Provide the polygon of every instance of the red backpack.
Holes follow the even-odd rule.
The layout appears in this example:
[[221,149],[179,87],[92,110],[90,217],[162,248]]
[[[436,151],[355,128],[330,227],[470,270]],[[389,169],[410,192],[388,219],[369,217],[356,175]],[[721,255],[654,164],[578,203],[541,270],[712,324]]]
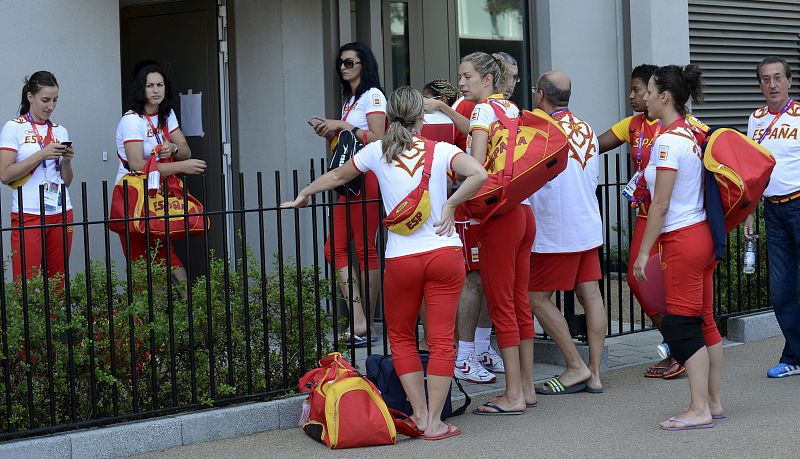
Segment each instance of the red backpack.
[[301,419],[303,429],[309,436],[333,449],[395,444],[397,431],[412,438],[421,435],[412,420],[404,414],[388,408],[374,384],[359,372],[336,351],[322,358],[319,363],[320,367],[307,372],[299,381],[299,391],[310,394],[304,404],[304,413]]
[[776,163],[774,158],[769,151],[759,144],[733,128],[721,127],[710,130],[704,146],[703,162],[706,169],[713,173],[719,192],[726,231],[729,232],[745,220],[755,209],[769,181],[771,173]]
[[[568,157],[568,143],[566,134],[556,121],[539,109],[532,111],[522,111],[521,116],[517,118],[509,118],[501,108],[490,102],[499,121],[492,124],[488,142],[488,154],[484,166],[488,173],[488,178],[480,190],[471,198],[464,203],[464,209],[470,217],[482,220],[507,212],[529,197],[566,168]],[[508,150],[513,151],[512,159],[507,156]]]

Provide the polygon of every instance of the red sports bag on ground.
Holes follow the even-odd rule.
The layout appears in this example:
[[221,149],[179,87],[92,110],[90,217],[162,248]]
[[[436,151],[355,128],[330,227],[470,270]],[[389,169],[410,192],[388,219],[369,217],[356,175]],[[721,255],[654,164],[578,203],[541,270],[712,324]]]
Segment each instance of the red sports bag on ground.
[[769,181],[771,173],[776,163],[774,158],[769,151],[759,144],[733,128],[721,127],[710,130],[704,148],[703,162],[706,169],[713,173],[719,190],[726,229],[728,233],[746,219],[755,209]]
[[404,414],[388,408],[375,385],[347,362],[337,351],[322,358],[319,363],[320,367],[307,372],[299,381],[299,391],[310,394],[304,404],[304,410],[301,420],[303,430],[312,438],[334,449],[395,444],[397,431],[412,438],[421,435],[412,420]]
[[[499,121],[492,124],[489,136],[488,154],[484,166],[488,173],[488,178],[480,190],[474,196],[464,203],[464,208],[467,214],[476,219],[485,220],[496,214],[501,214],[507,212],[526,199],[565,169],[567,165],[568,155],[567,136],[557,122],[544,112],[538,109],[532,111],[522,111],[519,118],[510,119],[500,107],[490,102]],[[507,156],[508,145],[513,145],[513,160]]]

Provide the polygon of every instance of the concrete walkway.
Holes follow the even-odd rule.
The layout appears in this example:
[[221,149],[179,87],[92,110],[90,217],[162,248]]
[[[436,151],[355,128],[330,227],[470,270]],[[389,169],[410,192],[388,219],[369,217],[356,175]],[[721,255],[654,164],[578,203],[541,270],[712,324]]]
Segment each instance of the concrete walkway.
[[[307,437],[300,429],[267,432],[246,437],[177,448],[145,457],[202,458],[235,457],[253,458],[324,457],[433,457],[437,458],[530,457],[785,457],[800,458],[800,448],[797,441],[800,430],[800,412],[797,408],[800,395],[800,376],[774,381],[765,377],[766,368],[775,363],[784,343],[782,337],[726,348],[723,402],[729,415],[713,429],[695,431],[667,432],[659,430],[658,422],[678,413],[688,402],[688,382],[685,377],[672,381],[646,379],[641,377],[646,365],[640,364],[610,371],[604,375],[605,394],[596,395],[584,393],[564,396],[540,396],[539,405],[521,416],[487,418],[466,414],[452,421],[464,431],[460,437],[435,442],[399,437],[397,445],[355,450],[331,451]],[[478,403],[487,400],[478,396]]]

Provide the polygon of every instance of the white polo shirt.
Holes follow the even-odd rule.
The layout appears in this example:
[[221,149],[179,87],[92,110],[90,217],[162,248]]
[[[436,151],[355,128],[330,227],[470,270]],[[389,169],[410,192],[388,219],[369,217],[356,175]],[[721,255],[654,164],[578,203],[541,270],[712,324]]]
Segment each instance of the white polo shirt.
[[675,170],[677,174],[673,190],[671,195],[669,209],[661,233],[666,233],[707,220],[704,204],[704,195],[702,154],[690,127],[684,120],[678,120],[656,139],[651,150],[650,162],[645,170],[645,179],[652,198],[655,192],[657,170]]
[[586,251],[601,246],[603,241],[602,228],[602,221],[596,194],[599,172],[599,153],[597,136],[590,126],[571,112],[567,111],[556,115],[556,119],[567,134],[569,150],[569,158],[566,169],[533,194],[529,200],[536,218],[536,236],[531,251],[538,253],[570,253]]
[[[454,145],[438,141],[435,148],[429,183],[429,193],[431,204],[431,214],[420,229],[409,235],[401,235],[390,231],[387,242],[386,258],[393,258],[421,253],[444,247],[461,247],[462,244],[456,232],[449,236],[440,236],[436,234],[436,229],[433,225],[440,220],[442,207],[447,199],[447,174],[452,168],[452,159],[463,152]],[[377,177],[385,210],[387,214],[411,192],[418,186],[421,180],[424,164],[424,143],[420,138],[415,136],[415,143],[410,150],[406,150],[389,165],[383,158],[382,141],[371,142],[352,158],[354,166],[362,173],[372,171]]]
[[352,95],[342,108],[342,119],[356,128],[363,130],[368,130],[367,116],[376,113],[386,114],[386,108],[387,102],[383,93],[378,89],[373,87],[364,92],[357,100]]
[[[138,142],[142,143],[144,158],[146,160],[155,147],[159,144],[152,130],[150,123],[155,126],[162,143],[167,140],[164,135],[165,127],[170,134],[179,128],[178,120],[173,109],[169,114],[167,121],[167,126],[159,126],[157,114],[141,116],[132,111],[125,113],[118,124],[116,132],[116,138],[117,154],[121,160],[118,168],[118,172],[115,181],[115,185],[130,171],[123,165],[122,160],[127,161],[127,156],[125,150],[125,144],[133,142]],[[158,156],[155,161],[159,161]]]
[[[7,155],[15,154],[15,162],[21,162],[42,149],[31,124],[25,117],[18,117],[5,123],[0,134],[0,154]],[[48,160],[40,163],[30,171],[28,180],[21,186],[23,198],[22,213],[40,215],[40,196],[39,185],[47,182],[64,183],[55,160]],[[69,136],[66,128],[56,123],[52,123],[52,139],[57,143],[69,141]],[[48,137],[48,127],[46,123],[36,123],[36,131],[43,141]],[[18,191],[12,188],[12,212],[19,212]],[[46,216],[62,213],[61,205],[52,210],[45,210]],[[72,207],[68,190],[65,197],[66,209],[71,211]]]
[[[761,143],[775,158],[776,164],[773,170],[767,187],[764,193],[766,197],[788,195],[800,190],[800,104],[794,102],[777,120],[768,134]],[[752,113],[749,118],[747,134],[752,140],[758,141],[777,115],[764,106]]]

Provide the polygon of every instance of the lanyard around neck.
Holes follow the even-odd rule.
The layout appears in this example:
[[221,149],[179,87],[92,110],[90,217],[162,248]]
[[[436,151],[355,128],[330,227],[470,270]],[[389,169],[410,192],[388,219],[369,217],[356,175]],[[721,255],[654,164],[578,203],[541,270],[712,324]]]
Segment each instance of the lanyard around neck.
[[[636,162],[637,166],[637,170],[639,170],[642,162],[642,152],[644,136],[644,128],[647,122],[647,121],[643,116],[643,121],[639,137],[637,149],[637,157]],[[660,134],[661,129],[663,125],[663,121],[659,120],[656,130],[651,140],[651,148],[656,139]]]
[[[53,132],[53,128],[51,120],[46,120],[47,130],[46,137],[42,138],[38,131],[36,124],[33,118],[30,113],[26,113],[25,116],[26,120],[30,123],[35,138],[38,144],[42,150],[50,143],[54,141]],[[60,171],[60,163],[57,159],[55,162],[57,171]],[[46,170],[46,160],[43,160],[41,163],[44,170]]]
[[[162,141],[160,136],[159,136],[157,128],[155,126],[152,122],[150,115],[145,114],[145,118],[150,126],[154,136],[158,144],[162,146]],[[168,132],[168,121],[164,126],[166,129],[162,131],[167,141],[171,141]]]
[[760,145],[769,133],[777,121],[788,109],[794,101],[790,98],[788,101],[775,117],[759,138],[758,142]]

